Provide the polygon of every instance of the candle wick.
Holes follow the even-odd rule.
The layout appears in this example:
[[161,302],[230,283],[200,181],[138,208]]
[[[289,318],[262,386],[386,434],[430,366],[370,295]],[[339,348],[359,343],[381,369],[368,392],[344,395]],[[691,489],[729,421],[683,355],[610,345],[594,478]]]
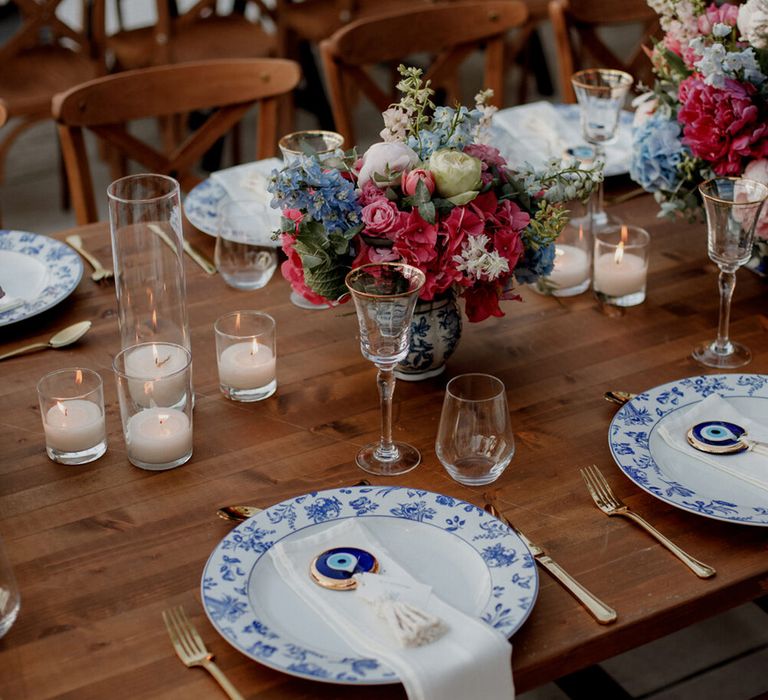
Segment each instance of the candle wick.
[[163,359],[161,361],[160,359],[156,357],[155,359],[155,363],[157,367],[161,367],[167,362],[170,360],[170,354]]

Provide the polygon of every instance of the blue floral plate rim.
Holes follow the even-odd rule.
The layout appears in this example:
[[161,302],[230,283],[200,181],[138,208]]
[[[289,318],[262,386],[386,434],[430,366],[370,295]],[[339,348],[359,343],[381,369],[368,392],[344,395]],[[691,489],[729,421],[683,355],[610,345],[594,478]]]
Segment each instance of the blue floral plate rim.
[[472,549],[485,563],[490,579],[490,592],[481,613],[481,619],[509,637],[519,629],[532,611],[538,592],[538,576],[534,558],[514,531],[476,506],[463,500],[430,491],[397,486],[379,486],[373,485],[330,489],[303,494],[275,504],[237,526],[216,546],[205,565],[201,581],[201,598],[205,612],[214,628],[233,646],[251,659],[284,673],[316,681],[353,685],[379,685],[399,682],[396,673],[376,659],[325,653],[281,638],[279,631],[269,627],[259,615],[249,595],[250,580],[257,564],[277,541],[296,532],[350,517],[380,518],[407,523],[409,527],[435,527],[457,538]]
[[683,510],[715,520],[763,527],[768,526],[768,507],[740,504],[713,494],[694,490],[690,485],[670,478],[657,463],[650,446],[652,436],[662,419],[671,413],[699,402],[714,392],[726,398],[743,398],[768,399],[768,375],[743,373],[724,374],[692,376],[660,385],[638,395],[619,409],[611,422],[608,435],[609,446],[614,460],[626,477],[639,487],[660,500]]
[[41,294],[19,306],[0,313],[0,327],[22,321],[44,312],[66,299],[77,287],[83,275],[84,266],[80,256],[67,244],[45,235],[12,229],[0,229],[0,251],[11,251],[39,259],[48,267],[50,277],[49,282]]

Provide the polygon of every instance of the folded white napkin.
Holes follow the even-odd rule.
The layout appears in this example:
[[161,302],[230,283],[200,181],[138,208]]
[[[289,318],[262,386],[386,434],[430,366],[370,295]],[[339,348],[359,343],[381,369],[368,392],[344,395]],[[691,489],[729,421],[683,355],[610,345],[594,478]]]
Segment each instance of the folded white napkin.
[[[473,698],[488,700],[511,700],[514,696],[511,663],[511,646],[501,634],[479,620],[466,614],[447,604],[410,576],[381,544],[366,525],[358,519],[346,519],[321,533],[278,543],[269,551],[278,572],[295,593],[357,650],[381,661],[395,670],[404,686],[410,700],[467,700]],[[350,591],[339,591],[322,588],[309,577],[310,564],[317,555],[331,548],[340,546],[360,548],[371,552],[379,562],[381,579],[395,579],[406,591],[404,600],[444,622],[443,631],[437,640],[418,647],[404,647],[383,619],[378,616],[376,607],[369,602],[370,592],[365,593],[366,585]],[[409,587],[415,591],[413,599],[407,597]]]
[[751,452],[725,455],[708,454],[695,449],[688,444],[686,437],[689,429],[697,423],[713,420],[720,420],[735,423],[747,430],[747,439],[768,443],[768,428],[743,415],[727,400],[716,394],[712,394],[702,401],[685,410],[678,411],[660,423],[658,430],[659,434],[669,446],[688,456],[763,490],[768,491],[768,456]]
[[280,210],[270,207],[272,196],[267,190],[268,179],[274,169],[282,169],[283,161],[277,158],[269,158],[263,160],[252,162],[218,171],[211,174],[211,179],[223,188],[227,193],[229,200],[247,202],[252,205],[252,213],[256,222],[266,221],[266,226],[254,226],[254,234],[259,228],[269,230],[269,235],[258,241],[262,245],[278,247],[280,243],[271,239],[271,232],[280,229]]
[[18,297],[6,294],[0,286],[0,313],[6,312],[26,303],[26,300]]

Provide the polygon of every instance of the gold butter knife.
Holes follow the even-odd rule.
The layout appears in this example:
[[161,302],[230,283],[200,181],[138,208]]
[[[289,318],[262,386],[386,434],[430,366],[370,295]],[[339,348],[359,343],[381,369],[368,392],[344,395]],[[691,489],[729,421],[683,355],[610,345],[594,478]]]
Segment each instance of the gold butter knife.
[[609,624],[615,622],[617,618],[617,614],[615,610],[608,606],[586,589],[558,564],[539,546],[535,544],[521,532],[504,516],[498,510],[493,503],[486,498],[486,504],[484,508],[488,513],[508,525],[520,538],[527,547],[538,564],[545,569],[579,601],[600,624]]
[[[216,274],[217,270],[216,266],[201,253],[198,251],[182,236],[182,246],[185,253],[209,275]],[[154,224],[149,224],[148,228],[154,232],[171,250],[176,250],[175,244],[161,227]]]

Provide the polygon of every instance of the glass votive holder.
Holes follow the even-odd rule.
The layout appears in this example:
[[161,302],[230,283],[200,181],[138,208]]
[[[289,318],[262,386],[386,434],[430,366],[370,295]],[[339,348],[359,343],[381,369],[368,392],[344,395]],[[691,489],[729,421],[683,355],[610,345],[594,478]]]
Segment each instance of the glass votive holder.
[[98,373],[86,368],[66,368],[49,373],[38,382],[37,389],[48,457],[55,462],[74,465],[92,462],[103,455],[107,448],[102,378]]
[[595,232],[594,253],[593,286],[596,296],[605,303],[617,306],[626,307],[637,305],[645,301],[650,237],[646,230],[639,227],[626,225],[614,225]]
[[263,312],[244,310],[229,313],[219,318],[214,324],[220,389],[227,398],[237,401],[246,402],[260,401],[274,395],[277,386],[276,375],[276,322],[271,316]]
[[302,130],[284,135],[279,141],[279,147],[286,165],[291,163],[303,156],[315,156],[322,160],[333,155],[336,150],[342,148],[344,141],[343,136],[336,132],[321,130]]
[[226,283],[233,288],[243,290],[253,290],[262,288],[270,281],[278,263],[276,244],[272,239],[272,231],[268,206],[257,202],[229,200],[223,203],[219,211],[215,252],[215,262],[219,272]]
[[113,367],[116,377],[124,437],[129,461],[137,467],[155,471],[170,469],[182,465],[190,459],[193,449],[193,423],[192,419],[193,395],[191,380],[192,365],[190,352],[182,346],[170,343],[144,343],[124,349],[114,358]]
[[572,219],[565,227],[558,237],[555,246],[554,268],[543,283],[544,289],[554,296],[563,297],[575,296],[584,292],[589,288],[591,282],[592,266],[592,236],[589,216],[583,215]]
[[456,376],[447,383],[436,442],[436,455],[450,476],[459,483],[472,486],[484,485],[495,481],[503,472],[511,461],[515,451],[515,445],[503,381],[491,375],[476,373]]

